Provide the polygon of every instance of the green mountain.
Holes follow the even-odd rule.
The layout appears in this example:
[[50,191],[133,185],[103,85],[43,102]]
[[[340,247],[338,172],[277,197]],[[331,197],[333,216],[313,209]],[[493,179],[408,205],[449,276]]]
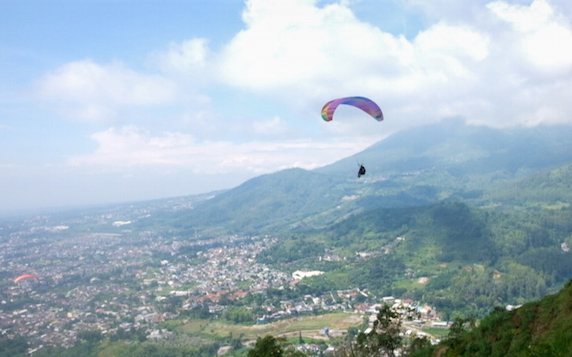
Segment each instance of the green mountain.
[[483,198],[483,202],[497,206],[503,205],[505,209],[524,208],[534,209],[547,208],[556,209],[564,207],[569,207],[572,202],[572,164],[568,164],[553,169],[543,170],[521,179],[501,184],[487,191]]
[[[291,169],[257,177],[233,189],[225,191],[196,206],[194,210],[173,213],[169,219],[175,227],[183,232],[199,229],[203,234],[226,233],[260,233],[281,230],[323,228],[354,214],[381,207],[402,207],[428,205],[443,200],[471,201],[484,205],[483,194],[492,188],[536,172],[572,162],[572,126],[551,126],[531,128],[499,129],[467,125],[461,121],[451,120],[398,133],[353,156],[313,171]],[[358,179],[356,161],[363,162],[368,171],[365,177]],[[498,190],[491,194],[490,199],[503,200],[502,194],[507,186],[499,186]]]
[[307,217],[330,209],[342,200],[344,190],[337,182],[332,182],[327,175],[300,169],[290,169],[254,178],[237,187],[204,202],[191,212],[181,217],[186,223],[188,227],[213,228],[213,227],[228,228],[230,232],[256,231],[263,228],[278,227],[284,227],[294,222],[302,221]]
[[572,162],[572,126],[549,126],[530,128],[496,129],[487,127],[466,125],[461,121],[451,120],[435,125],[430,125],[416,128],[396,134],[351,157],[339,161],[315,171],[339,176],[343,176],[355,161],[363,162],[368,169],[368,177],[364,181],[369,182],[369,194],[361,198],[361,204],[371,206],[371,196],[381,197],[390,202],[387,206],[401,205],[397,202],[413,203],[413,198],[419,201],[434,202],[444,199],[471,200],[479,198],[488,189],[502,183],[525,177],[540,170],[552,168]]
[[547,296],[539,301],[528,303],[513,311],[503,311],[503,309],[497,309],[481,321],[478,326],[470,330],[465,330],[459,325],[460,329],[453,329],[449,339],[438,345],[416,353],[411,356],[420,357],[440,356],[507,357],[537,356],[541,357],[572,356],[572,282],[569,282],[559,293]]
[[364,151],[325,167],[315,170],[320,172],[340,174],[346,171],[346,167],[355,165],[355,161],[363,162],[369,168],[368,172],[374,175],[398,175],[413,171],[441,170],[446,171],[453,177],[479,175],[495,173],[510,178],[519,173],[525,173],[544,168],[563,164],[572,161],[572,153],[568,150],[572,145],[570,138],[572,126],[542,126],[530,128],[496,129],[488,127],[467,125],[463,121],[451,119],[437,124],[418,127],[395,134],[373,145]]

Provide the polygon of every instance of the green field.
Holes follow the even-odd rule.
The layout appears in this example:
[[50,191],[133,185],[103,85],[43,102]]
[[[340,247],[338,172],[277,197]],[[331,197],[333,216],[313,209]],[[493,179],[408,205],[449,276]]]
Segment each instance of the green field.
[[449,328],[431,327],[425,327],[421,329],[423,330],[422,331],[427,333],[428,334],[441,339],[446,336],[447,336],[449,332]]
[[299,333],[301,330],[304,337],[311,338],[322,337],[321,332],[324,327],[328,327],[334,335],[341,330],[346,330],[350,327],[357,327],[364,321],[360,315],[352,313],[339,313],[320,315],[303,316],[277,321],[272,323],[261,325],[235,325],[223,323],[217,321],[201,320],[190,320],[186,321],[181,325],[174,328],[179,332],[194,335],[200,335],[206,337],[227,337],[231,334],[236,337],[243,334],[243,339],[255,339],[270,334],[276,336],[282,335],[286,336],[290,333]]

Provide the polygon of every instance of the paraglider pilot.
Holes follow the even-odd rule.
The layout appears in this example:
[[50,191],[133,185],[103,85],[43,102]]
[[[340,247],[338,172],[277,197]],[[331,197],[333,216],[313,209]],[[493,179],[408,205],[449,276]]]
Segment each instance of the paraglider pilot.
[[365,175],[366,171],[365,167],[362,165],[361,164],[358,172],[358,178],[362,177],[361,176]]

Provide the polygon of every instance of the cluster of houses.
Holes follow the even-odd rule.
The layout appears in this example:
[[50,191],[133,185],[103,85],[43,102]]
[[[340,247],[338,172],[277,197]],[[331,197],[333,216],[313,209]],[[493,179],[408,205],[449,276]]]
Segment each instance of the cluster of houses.
[[[291,275],[256,262],[256,255],[277,242],[275,237],[224,237],[199,241],[161,237],[151,232],[91,233],[76,237],[68,231],[71,224],[42,225],[30,222],[0,233],[0,275],[15,277],[25,273],[33,273],[40,277],[39,281],[31,280],[16,284],[10,279],[0,283],[0,335],[11,337],[24,336],[32,338],[32,350],[46,345],[71,346],[76,342],[78,331],[96,330],[105,335],[122,330],[145,330],[149,339],[166,338],[170,335],[157,327],[160,322],[177,317],[178,312],[207,304],[211,313],[218,313],[225,309],[223,301],[239,300],[250,294],[259,294],[269,288],[281,288],[293,285],[303,279],[324,273],[320,271],[296,271]],[[345,291],[334,291],[318,296],[306,295],[299,301],[282,300],[279,306],[265,306],[266,313],[258,318],[257,323],[266,323],[291,316],[329,311],[355,312],[373,315],[378,306],[355,303],[358,295],[368,296],[365,292],[354,289]],[[437,316],[431,308],[424,306],[414,306],[412,301],[387,297],[379,301],[397,307],[414,307],[422,318],[436,320]],[[114,229],[124,229],[132,225],[130,220],[114,220],[110,217],[104,217]],[[178,298],[183,301],[170,310],[162,308]],[[336,260],[341,258],[331,254],[322,256],[324,260]]]

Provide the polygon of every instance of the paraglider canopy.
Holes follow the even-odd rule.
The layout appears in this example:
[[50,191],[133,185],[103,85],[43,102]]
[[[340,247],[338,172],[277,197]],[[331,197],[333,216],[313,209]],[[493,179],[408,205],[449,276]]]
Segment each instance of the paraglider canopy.
[[[347,97],[335,99],[328,102],[322,107],[321,115],[324,120],[328,122],[333,120],[333,116],[338,106],[342,104],[347,105],[353,106],[360,109],[368,114],[378,121],[383,121],[384,117],[382,112],[379,106],[374,102],[368,98],[356,96],[357,97]],[[365,167],[361,164],[359,164],[358,178],[365,175],[366,171]]]
[[14,283],[17,283],[22,280],[32,278],[39,280],[38,276],[37,276],[33,274],[25,274],[20,276],[15,279],[14,278]]
[[342,104],[353,106],[358,108],[362,110],[371,116],[378,121],[383,121],[383,114],[380,108],[376,103],[369,99],[364,97],[345,97],[330,101],[323,106],[321,113],[322,118],[326,121],[332,121],[334,113],[337,107]]

